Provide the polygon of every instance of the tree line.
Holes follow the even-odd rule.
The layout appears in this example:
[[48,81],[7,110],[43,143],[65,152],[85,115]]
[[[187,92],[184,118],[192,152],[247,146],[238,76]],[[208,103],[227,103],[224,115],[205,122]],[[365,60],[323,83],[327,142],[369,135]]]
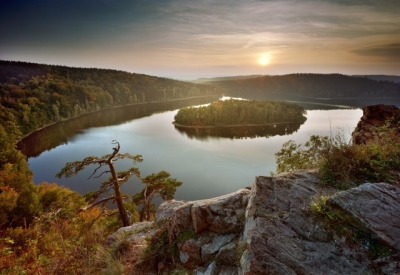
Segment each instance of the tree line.
[[214,126],[235,125],[258,124],[263,124],[285,122],[304,122],[306,118],[304,117],[305,111],[303,107],[297,104],[280,101],[271,101],[239,100],[231,99],[229,100],[222,100],[212,103],[208,106],[183,108],[179,110],[174,119],[176,124],[187,126]]
[[145,75],[113,70],[86,68],[74,68],[62,66],[55,66],[22,62],[0,61],[0,123],[7,121],[12,121],[18,125],[23,135],[27,134],[48,124],[80,115],[85,113],[115,106],[156,101],[163,101],[198,96],[221,94],[221,89],[209,85],[199,84]]
[[368,77],[360,76],[351,76],[339,74],[287,74],[289,75],[261,76],[255,76],[251,78],[236,78],[210,81],[204,82],[223,89],[225,94],[231,96],[259,99],[276,98],[298,98],[312,100],[331,98],[337,99],[344,98],[374,98],[378,101],[388,98],[400,100],[400,83],[386,80],[375,80]]
[[[34,184],[32,172],[29,168],[26,157],[17,148],[17,142],[25,135],[45,125],[96,110],[131,103],[138,103],[154,101],[165,101],[194,96],[218,94],[220,89],[209,86],[111,70],[73,68],[18,62],[0,61],[0,256],[0,269],[7,274],[92,274],[97,268],[94,264],[97,249],[103,242],[105,237],[121,225],[121,210],[117,216],[112,210],[104,212],[98,205],[90,207],[102,194],[116,184],[111,180],[101,185],[100,189],[84,197],[78,193],[53,183]],[[123,206],[131,215],[129,222],[152,219],[155,207],[151,202],[157,195],[164,199],[171,199],[176,189],[182,183],[170,177],[168,172],[162,171],[142,178],[143,190],[134,196],[122,194]],[[122,171],[116,174],[119,179],[129,176]],[[131,169],[128,174],[139,176],[137,170]],[[127,219],[122,215],[122,221],[127,225]],[[138,210],[139,205],[143,206]]]

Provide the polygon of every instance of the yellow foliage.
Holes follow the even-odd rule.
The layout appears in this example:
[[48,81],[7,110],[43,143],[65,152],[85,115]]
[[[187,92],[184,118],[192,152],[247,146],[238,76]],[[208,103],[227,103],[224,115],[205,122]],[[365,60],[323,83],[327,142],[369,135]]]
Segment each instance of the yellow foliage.
[[14,189],[7,186],[0,186],[0,225],[1,225],[8,222],[8,213],[12,211],[16,205],[18,194]]

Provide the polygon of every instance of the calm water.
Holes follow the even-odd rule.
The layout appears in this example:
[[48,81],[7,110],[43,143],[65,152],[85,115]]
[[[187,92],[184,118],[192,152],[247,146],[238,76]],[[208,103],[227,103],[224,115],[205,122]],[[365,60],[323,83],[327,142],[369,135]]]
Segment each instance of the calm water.
[[[34,183],[47,182],[55,182],[82,193],[97,189],[105,178],[87,180],[94,167],[85,170],[76,176],[66,179],[59,179],[54,176],[68,162],[82,159],[87,156],[101,156],[112,152],[112,139],[121,143],[121,153],[139,154],[143,156],[144,162],[136,165],[140,168],[143,177],[149,174],[165,170],[184,184],[178,188],[175,198],[182,200],[193,200],[209,198],[229,193],[252,184],[257,175],[269,175],[276,167],[274,153],[280,150],[283,143],[291,139],[301,143],[305,142],[311,134],[327,135],[342,131],[349,140],[351,133],[362,115],[361,109],[345,110],[307,110],[307,120],[304,124],[284,127],[266,135],[261,129],[247,135],[253,138],[244,138],[242,134],[237,134],[233,137],[217,137],[213,134],[190,132],[175,128],[172,123],[174,116],[181,107],[178,103],[151,105],[134,106],[98,113],[68,122],[61,123],[30,137],[21,147],[25,149],[30,167],[34,171]],[[124,184],[122,189],[124,193],[132,194],[139,191],[142,187],[139,179],[133,179]],[[116,163],[117,169],[127,169],[132,163],[124,160]],[[102,118],[107,122],[100,122]]]

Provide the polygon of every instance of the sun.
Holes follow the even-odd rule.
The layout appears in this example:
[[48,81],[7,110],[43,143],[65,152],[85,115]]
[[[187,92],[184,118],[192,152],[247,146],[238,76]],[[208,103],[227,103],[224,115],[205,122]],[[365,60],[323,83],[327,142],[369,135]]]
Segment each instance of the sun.
[[269,64],[270,62],[270,54],[266,53],[262,54],[260,58],[257,61],[257,63],[261,65],[261,66],[265,66]]

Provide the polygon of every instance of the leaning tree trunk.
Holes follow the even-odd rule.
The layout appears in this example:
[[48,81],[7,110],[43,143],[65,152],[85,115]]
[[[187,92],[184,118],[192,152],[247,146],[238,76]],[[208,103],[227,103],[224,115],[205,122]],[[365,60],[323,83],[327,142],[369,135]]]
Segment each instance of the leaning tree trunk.
[[109,165],[112,176],[114,180],[113,184],[113,188],[115,192],[115,198],[118,208],[121,219],[124,227],[131,225],[129,220],[123,204],[123,198],[120,189],[119,181],[115,169],[113,162],[112,163],[113,158],[118,152],[120,148],[119,144],[118,142],[118,147],[114,149],[114,153],[108,158],[107,163]]

